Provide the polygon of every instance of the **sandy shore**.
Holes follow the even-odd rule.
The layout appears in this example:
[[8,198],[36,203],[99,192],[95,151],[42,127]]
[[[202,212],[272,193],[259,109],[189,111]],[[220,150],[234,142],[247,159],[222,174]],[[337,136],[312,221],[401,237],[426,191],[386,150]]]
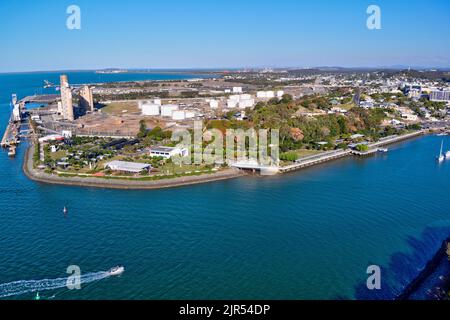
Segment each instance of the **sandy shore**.
[[90,187],[98,188],[115,189],[142,190],[155,189],[170,188],[212,182],[237,178],[246,175],[237,169],[228,169],[215,173],[196,176],[190,176],[151,181],[140,181],[113,179],[109,179],[89,177],[62,177],[55,175],[51,175],[37,170],[33,168],[33,162],[34,146],[30,146],[27,150],[24,157],[23,170],[26,176],[30,179],[37,182],[49,184]]

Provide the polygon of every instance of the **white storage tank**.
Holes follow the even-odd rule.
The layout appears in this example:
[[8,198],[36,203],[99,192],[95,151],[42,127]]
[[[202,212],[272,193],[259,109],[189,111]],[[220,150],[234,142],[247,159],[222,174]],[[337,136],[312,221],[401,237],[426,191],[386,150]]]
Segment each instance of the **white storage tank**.
[[178,111],[173,111],[172,114],[172,119],[177,121],[181,120],[185,120],[186,118],[186,112],[184,111],[180,111],[176,110]]
[[194,111],[186,111],[185,114],[186,119],[191,119],[196,117],[196,112]]
[[161,106],[157,104],[144,103],[141,107],[142,113],[142,115],[149,116],[159,116],[161,111]]
[[260,91],[258,92],[257,93],[257,98],[268,98],[268,99],[276,97],[275,96],[275,92],[273,91]]
[[229,100],[236,101],[234,102],[239,102],[240,98],[240,95],[231,95],[229,98]]
[[239,108],[243,109],[248,108],[253,108],[255,102],[254,99],[244,99],[246,100],[241,100],[239,103]]
[[265,98],[267,97],[266,92],[267,91],[258,91],[257,94],[257,98]]
[[227,102],[227,106],[229,109],[233,109],[237,108],[239,102],[231,99],[230,98]]
[[218,101],[213,99],[209,101],[210,108],[213,109],[217,109],[219,105]]
[[172,113],[175,111],[179,110],[179,106],[177,105],[171,104],[167,104],[169,105],[162,105],[161,108],[161,116],[164,117],[172,117]]
[[266,93],[266,97],[269,98],[274,98],[275,96],[275,92],[273,91],[267,91]]

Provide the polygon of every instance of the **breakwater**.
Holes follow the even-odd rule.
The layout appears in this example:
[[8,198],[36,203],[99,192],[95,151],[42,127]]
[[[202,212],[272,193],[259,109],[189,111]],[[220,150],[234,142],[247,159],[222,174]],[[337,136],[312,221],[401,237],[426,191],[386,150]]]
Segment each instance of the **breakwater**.
[[[435,271],[441,263],[448,263],[447,256],[448,245],[450,242],[450,237],[448,237],[442,244],[438,251],[436,253],[429,261],[423,270],[419,274],[403,291],[395,300],[408,300],[425,282],[430,276],[432,276]],[[445,285],[447,286],[450,284],[448,283]]]

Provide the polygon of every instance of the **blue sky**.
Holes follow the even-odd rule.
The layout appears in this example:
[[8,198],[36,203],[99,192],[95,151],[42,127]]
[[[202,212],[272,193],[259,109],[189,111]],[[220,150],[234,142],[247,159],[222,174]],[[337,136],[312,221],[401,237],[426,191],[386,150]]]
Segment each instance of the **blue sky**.
[[[421,1],[417,0],[316,0],[312,1],[288,0],[230,0],[226,1],[178,0],[69,0],[0,0],[0,72],[77,69],[92,69],[113,67],[128,68],[222,68],[245,67],[380,66],[400,65],[450,67],[450,19],[450,0]],[[380,6],[382,14],[382,30],[368,30],[366,26],[366,8],[372,4]],[[73,3],[81,8],[81,30],[70,30],[66,29],[67,7]]]

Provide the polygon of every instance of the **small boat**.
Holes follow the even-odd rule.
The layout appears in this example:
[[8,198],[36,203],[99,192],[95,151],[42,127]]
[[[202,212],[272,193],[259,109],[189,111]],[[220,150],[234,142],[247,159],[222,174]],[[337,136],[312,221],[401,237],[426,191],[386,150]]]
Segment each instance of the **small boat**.
[[446,160],[450,160],[450,151],[447,151],[445,155],[446,159]]
[[37,292],[35,298],[34,296],[34,300],[40,300],[41,299],[39,293],[40,292]]
[[125,270],[126,269],[122,266],[119,266],[115,267],[111,269],[107,272],[110,276],[117,276],[122,274]]
[[68,209],[65,207],[64,206],[63,213],[66,214],[68,213]]
[[390,150],[387,148],[380,148],[379,147],[378,152],[385,153],[386,153]]
[[442,140],[440,153],[439,155],[436,159],[439,163],[443,162],[445,159],[443,152],[443,142]]
[[16,154],[16,148],[13,146],[9,148],[8,155],[10,157],[14,157]]
[[444,132],[437,134],[437,136],[446,136],[449,134],[447,132]]

